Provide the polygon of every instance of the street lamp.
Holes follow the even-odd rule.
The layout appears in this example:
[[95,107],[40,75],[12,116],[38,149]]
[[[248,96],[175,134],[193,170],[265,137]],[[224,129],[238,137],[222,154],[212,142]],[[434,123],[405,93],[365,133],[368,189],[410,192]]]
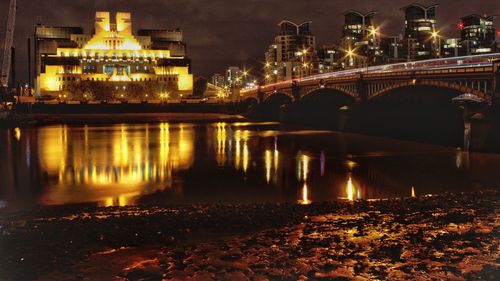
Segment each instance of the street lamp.
[[349,47],[349,48],[346,52],[346,57],[348,57],[349,61],[349,67],[352,67],[354,64],[354,56],[356,56],[355,51],[356,50],[351,49],[351,47]]
[[441,36],[439,35],[439,31],[434,30],[434,31],[431,32],[431,37],[433,41],[434,47],[437,41],[437,50],[435,55],[439,58],[441,55]]

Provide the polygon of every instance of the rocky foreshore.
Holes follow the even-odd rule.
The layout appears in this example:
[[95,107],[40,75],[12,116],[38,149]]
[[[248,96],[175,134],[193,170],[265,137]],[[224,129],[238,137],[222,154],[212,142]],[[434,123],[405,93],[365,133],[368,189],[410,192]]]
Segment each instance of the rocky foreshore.
[[500,280],[499,227],[499,190],[481,192],[373,201],[320,203],[308,205],[280,204],[173,206],[104,208],[70,207],[21,212],[0,211],[0,280]]

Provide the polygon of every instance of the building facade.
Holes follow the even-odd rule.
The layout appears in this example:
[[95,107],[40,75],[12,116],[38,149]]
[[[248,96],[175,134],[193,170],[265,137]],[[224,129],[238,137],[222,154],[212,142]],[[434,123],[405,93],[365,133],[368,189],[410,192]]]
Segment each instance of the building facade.
[[493,22],[496,16],[483,16],[474,14],[468,16],[462,17],[459,24],[459,28],[461,29],[461,43],[466,55],[470,55],[495,52],[497,48],[496,43],[496,31],[494,27]]
[[224,75],[217,73],[213,75],[211,79],[211,83],[216,86],[219,87],[223,88],[224,87],[227,85],[226,80]]
[[402,58],[403,50],[403,36],[401,35],[399,36],[389,36],[381,38],[381,44],[380,42],[381,47],[380,47],[383,54],[383,62],[388,64],[401,62],[406,60]]
[[227,85],[231,87],[237,86],[241,86],[242,84],[242,74],[243,72],[240,67],[236,66],[231,66],[226,69],[225,78]]
[[435,58],[440,57],[441,40],[436,28],[436,9],[438,5],[425,6],[415,3],[402,8],[405,14],[405,33],[403,42],[406,60],[411,61]]
[[354,10],[349,10],[344,14],[345,20],[343,28],[343,35],[341,41],[341,45],[344,51],[344,55],[342,58],[342,63],[344,68],[354,68],[379,64],[382,62],[382,53],[380,49],[380,33],[375,23],[374,19],[376,12],[374,11],[366,13],[362,13]]
[[464,54],[463,48],[461,44],[461,39],[459,38],[447,38],[443,41],[442,56],[445,57],[455,57],[460,56]]
[[275,38],[274,43],[270,45],[265,55],[266,59],[265,70],[265,78],[266,82],[272,82],[283,81],[307,76],[313,73],[313,66],[312,62],[315,61],[315,49],[316,41],[310,29],[311,22],[305,22],[301,24],[297,24],[290,21],[284,20],[277,25],[280,27],[280,32]]
[[330,45],[325,45],[318,47],[316,51],[318,60],[315,64],[315,69],[316,67],[318,73],[325,73],[330,72],[337,71],[342,69],[341,59],[344,54],[342,50],[339,46],[332,44],[328,44]]
[[97,12],[95,20],[94,33],[85,35],[81,27],[50,27],[38,25],[35,29],[36,75],[36,91],[37,95],[63,96],[69,99],[94,99],[98,100],[121,99],[136,99],[147,100],[168,97],[180,97],[192,94],[193,84],[193,77],[191,73],[191,63],[186,54],[186,47],[182,40],[182,32],[178,30],[139,30],[137,35],[133,34],[131,14],[119,12],[115,17],[116,21],[112,24],[109,12]]

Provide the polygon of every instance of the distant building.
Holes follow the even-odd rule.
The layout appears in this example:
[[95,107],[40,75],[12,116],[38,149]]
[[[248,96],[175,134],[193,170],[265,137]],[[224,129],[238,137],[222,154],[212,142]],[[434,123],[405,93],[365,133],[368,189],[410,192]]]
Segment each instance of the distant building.
[[225,79],[228,86],[241,86],[242,84],[242,71],[240,67],[235,66],[231,66],[227,68],[225,76]]
[[325,73],[334,71],[341,70],[342,67],[340,63],[341,59],[344,54],[340,47],[333,45],[324,45],[317,48],[316,52],[318,61],[314,63],[317,73]]
[[301,77],[308,76],[313,72],[312,62],[315,61],[315,38],[310,29],[311,22],[306,22],[299,24],[284,20],[277,25],[280,27],[280,32],[275,38],[274,43],[270,45],[266,54],[265,80],[268,82],[282,81]]
[[436,9],[438,5],[425,6],[415,3],[402,8],[405,14],[405,33],[403,42],[406,60],[411,61],[440,57],[440,50],[441,38],[440,38],[436,28]]
[[178,30],[171,31],[165,30],[140,30],[137,36],[133,34],[132,28],[131,13],[116,13],[116,22],[112,23],[109,12],[96,12],[94,34],[84,34],[81,27],[50,27],[39,25],[35,28],[36,75],[37,79],[36,89],[37,94],[66,96],[68,93],[68,99],[83,99],[72,95],[83,92],[82,85],[87,84],[92,84],[91,90],[87,87],[84,91],[90,91],[88,95],[98,99],[95,88],[105,88],[107,93],[112,91],[114,96],[105,98],[138,99],[156,99],[160,97],[190,95],[193,88],[193,79],[190,60],[186,56],[185,45],[182,41],[182,32]]
[[344,14],[345,20],[343,28],[342,47],[344,50],[344,55],[342,58],[342,62],[345,68],[353,68],[382,63],[382,54],[380,50],[380,33],[374,22],[375,11],[364,13],[353,10],[349,10]]
[[217,73],[213,75],[211,81],[212,79],[212,84],[218,87],[223,87],[227,85],[225,76],[218,73]]
[[496,44],[496,31],[492,22],[497,16],[482,16],[473,14],[465,17],[462,17],[459,24],[459,28],[461,29],[461,43],[464,49],[466,55],[470,55],[495,52],[497,48]]
[[444,42],[442,52],[443,57],[455,57],[463,55],[464,52],[461,43],[461,39],[459,38],[448,38],[444,40]]
[[381,47],[380,47],[383,54],[383,62],[386,63],[395,63],[400,62],[405,60],[406,59],[402,58],[403,52],[403,40],[402,35],[400,36],[395,36],[385,37],[381,38],[381,44],[380,42]]

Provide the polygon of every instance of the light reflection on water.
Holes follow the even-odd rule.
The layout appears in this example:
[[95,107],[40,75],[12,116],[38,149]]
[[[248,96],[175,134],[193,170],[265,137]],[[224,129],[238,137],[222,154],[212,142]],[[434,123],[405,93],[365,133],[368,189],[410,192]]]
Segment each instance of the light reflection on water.
[[283,130],[279,125],[271,123],[218,123],[211,124],[152,124],[68,127],[64,125],[35,128],[0,130],[0,201],[11,207],[34,207],[40,205],[55,205],[91,202],[101,206],[122,206],[140,203],[205,203],[294,202],[305,204],[319,201],[367,199],[400,196],[415,196],[415,185],[422,194],[449,191],[465,191],[478,188],[494,188],[500,186],[500,180],[495,169],[500,163],[500,155],[468,153],[449,148],[337,133],[294,130]]

